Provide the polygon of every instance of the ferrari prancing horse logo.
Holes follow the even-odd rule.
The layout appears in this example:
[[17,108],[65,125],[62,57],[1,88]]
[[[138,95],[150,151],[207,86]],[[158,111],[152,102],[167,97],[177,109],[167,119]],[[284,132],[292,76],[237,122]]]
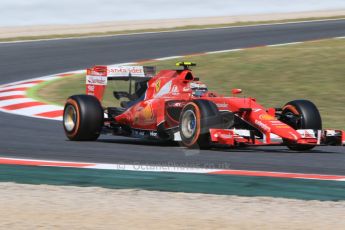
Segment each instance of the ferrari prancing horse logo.
[[161,80],[157,80],[156,82],[155,89],[155,93],[158,93],[159,89],[160,91],[161,85]]

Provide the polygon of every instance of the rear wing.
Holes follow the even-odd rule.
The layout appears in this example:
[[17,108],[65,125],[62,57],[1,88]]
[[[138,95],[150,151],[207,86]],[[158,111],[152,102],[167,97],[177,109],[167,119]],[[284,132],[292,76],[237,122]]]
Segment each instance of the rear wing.
[[156,73],[156,68],[151,66],[94,66],[94,67],[87,69],[86,76],[86,94],[95,96],[101,102],[104,94],[105,88],[109,80],[148,80],[153,77]]

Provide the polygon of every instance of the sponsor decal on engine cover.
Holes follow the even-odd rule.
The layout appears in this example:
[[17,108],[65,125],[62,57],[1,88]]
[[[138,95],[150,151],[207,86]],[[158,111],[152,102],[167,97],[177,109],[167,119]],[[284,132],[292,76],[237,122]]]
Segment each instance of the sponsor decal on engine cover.
[[171,91],[172,95],[179,95],[179,91],[178,86],[175,85],[173,86]]

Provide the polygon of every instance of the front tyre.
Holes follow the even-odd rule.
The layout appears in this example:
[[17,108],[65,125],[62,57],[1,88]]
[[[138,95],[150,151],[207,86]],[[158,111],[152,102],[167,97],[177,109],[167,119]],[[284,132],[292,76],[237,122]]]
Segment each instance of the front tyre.
[[63,125],[65,133],[69,140],[76,141],[91,141],[95,140],[99,137],[103,125],[104,115],[102,107],[98,99],[93,96],[87,95],[74,95],[67,99],[64,109],[63,118]]
[[212,102],[205,100],[196,100],[185,105],[180,115],[180,123],[179,128],[181,139],[183,145],[189,148],[194,148],[207,149],[211,147],[211,144],[209,130],[211,128],[222,128],[224,124],[223,123],[219,112],[216,105]]
[[[322,130],[322,120],[319,111],[315,105],[311,102],[307,100],[296,100],[287,103],[283,108],[282,113],[283,121],[295,129],[305,129]],[[309,150],[315,147],[315,145],[304,145],[291,143],[287,143],[287,147],[292,150],[299,151],[304,151]]]

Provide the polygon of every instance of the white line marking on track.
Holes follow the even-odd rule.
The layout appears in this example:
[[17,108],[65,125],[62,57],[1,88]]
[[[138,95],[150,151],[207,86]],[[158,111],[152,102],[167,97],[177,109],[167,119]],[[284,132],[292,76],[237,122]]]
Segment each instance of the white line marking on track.
[[[91,169],[114,170],[127,171],[150,172],[159,172],[182,173],[196,173],[203,174],[226,175],[253,176],[268,177],[279,178],[302,179],[320,180],[341,181],[345,181],[345,175],[334,175],[318,174],[296,173],[292,173],[269,171],[238,170],[232,169],[225,169],[203,168],[195,168],[179,166],[169,165],[151,165],[139,164],[135,165],[123,164],[112,164],[96,163],[76,162],[60,161],[56,161],[37,159],[4,158],[2,156],[0,159],[0,164],[25,165],[39,166],[62,167],[82,168]],[[223,174],[224,172],[228,172],[228,174]]]
[[222,53],[235,52],[242,51],[245,49],[241,48],[239,49],[229,49],[225,50],[213,51],[207,52],[204,54],[215,54]]
[[290,43],[276,44],[271,45],[267,45],[267,47],[278,47],[282,46],[295,45],[305,43],[303,42],[290,42]]
[[171,56],[169,57],[157,58],[153,60],[160,61],[161,61],[173,59],[183,58],[185,56]]
[[50,80],[48,81],[57,79],[61,78],[61,77],[54,75],[51,76],[41,77],[33,79],[34,80],[40,80],[45,81]]
[[122,63],[109,65],[107,66],[112,67],[121,66],[132,65],[136,64],[136,62],[129,62],[127,63]]
[[218,171],[220,171],[216,169],[196,168],[191,168],[175,166],[164,166],[144,165],[137,165],[117,164],[94,164],[96,165],[82,167],[84,168],[95,169],[117,170],[132,171],[153,172],[165,172],[186,173],[209,173],[213,172]]

